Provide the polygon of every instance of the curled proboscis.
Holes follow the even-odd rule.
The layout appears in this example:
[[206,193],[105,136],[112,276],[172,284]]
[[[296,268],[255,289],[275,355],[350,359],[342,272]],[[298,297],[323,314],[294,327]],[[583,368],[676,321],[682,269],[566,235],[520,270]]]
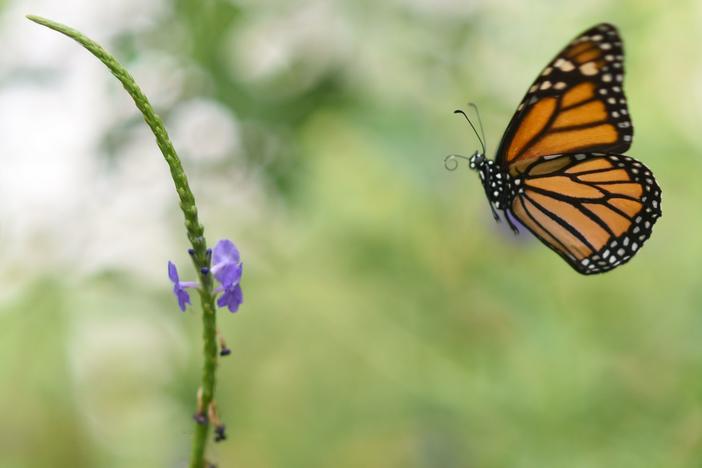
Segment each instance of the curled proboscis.
[[465,156],[456,154],[449,154],[444,159],[444,165],[447,170],[451,171],[455,171],[458,167],[459,163],[458,158],[463,159],[469,162],[469,158]]

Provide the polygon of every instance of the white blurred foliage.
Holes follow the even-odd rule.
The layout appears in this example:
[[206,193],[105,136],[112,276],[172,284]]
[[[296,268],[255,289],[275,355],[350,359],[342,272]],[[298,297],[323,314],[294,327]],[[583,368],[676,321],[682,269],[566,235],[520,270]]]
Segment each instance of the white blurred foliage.
[[[128,64],[130,73],[135,77],[139,86],[148,91],[148,96],[154,108],[166,108],[174,105],[180,97],[185,83],[187,71],[184,64],[180,63],[179,59],[165,53],[150,50],[146,50],[139,53],[135,61]],[[134,114],[135,108],[131,101],[125,100],[126,108],[130,114]]]
[[172,131],[173,142],[183,158],[187,157],[206,162],[220,162],[232,154],[240,151],[240,139],[239,128],[229,109],[214,101],[205,99],[195,99],[178,104],[170,118],[168,124]]
[[18,19],[27,14],[33,14],[52,19],[71,26],[84,32],[88,27],[95,31],[99,31],[103,37],[110,37],[124,32],[141,30],[153,23],[153,20],[167,13],[168,0],[103,0],[99,1],[83,0],[63,0],[59,2],[50,0],[22,0],[13,2],[7,9],[6,18],[13,18]]
[[[298,91],[311,83],[330,67],[344,62],[349,53],[353,39],[348,15],[345,15],[340,2],[320,0],[282,4],[273,9],[263,6],[243,25],[243,29],[233,28],[230,42],[233,52],[232,73],[251,82],[269,79],[289,71],[292,67],[301,62],[306,65],[301,69],[295,69],[294,84],[295,89],[280,90],[280,92]],[[256,5],[252,4],[253,11],[256,12]]]
[[[4,282],[1,295],[10,296],[39,276],[60,274],[67,279],[115,268],[166,285],[165,260],[184,261],[187,244],[178,202],[168,168],[132,100],[100,62],[73,41],[23,18],[28,13],[49,17],[79,29],[110,49],[110,37],[148,26],[167,12],[165,1],[110,0],[103,2],[76,0],[60,2],[39,0],[10,4],[0,19],[0,40],[13,46],[0,48],[0,69],[6,77],[0,88],[0,243],[11,248],[0,249],[0,281]],[[219,161],[237,152],[240,146],[238,125],[233,115],[215,103],[203,100],[179,104],[168,126],[177,146],[191,161],[186,163],[195,197],[216,204],[221,200],[207,195],[213,172],[193,172],[199,160]],[[147,51],[127,66],[158,111],[175,106],[181,96],[188,68],[169,55]],[[108,130],[130,118],[137,123],[120,146],[115,162],[109,165],[99,145]],[[259,191],[249,183],[245,194]],[[209,208],[199,203],[203,219]],[[220,170],[213,178],[229,176]],[[228,184],[227,189],[237,191],[237,185]]]
[[419,14],[431,16],[469,17],[472,16],[479,5],[479,0],[473,0],[469,1],[463,0],[394,0],[397,4],[408,7],[411,10]]

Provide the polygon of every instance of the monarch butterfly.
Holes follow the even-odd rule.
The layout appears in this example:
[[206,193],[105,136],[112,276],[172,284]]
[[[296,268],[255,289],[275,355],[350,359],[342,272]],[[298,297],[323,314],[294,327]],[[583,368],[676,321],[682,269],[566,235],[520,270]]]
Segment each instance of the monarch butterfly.
[[569,265],[581,274],[593,274],[605,272],[629,261],[649,237],[654,223],[661,215],[661,191],[649,169],[632,157],[621,155],[631,146],[633,130],[622,85],[624,71],[622,42],[615,26],[603,23],[590,28],[571,41],[544,69],[529,89],[504,133],[494,161],[486,158],[484,140],[466,114],[458,110],[470,123],[482,147],[469,158],[469,167],[478,172],[495,219],[499,221],[497,210],[502,210],[510,228],[519,233],[509,215],[517,219],[543,243],[560,255]]

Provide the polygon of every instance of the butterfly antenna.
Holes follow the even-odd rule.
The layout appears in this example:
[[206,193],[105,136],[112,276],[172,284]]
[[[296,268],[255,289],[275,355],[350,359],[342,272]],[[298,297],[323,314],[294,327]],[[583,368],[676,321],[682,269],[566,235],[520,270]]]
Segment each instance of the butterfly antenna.
[[485,145],[481,137],[476,128],[467,115],[463,110],[458,109],[454,111],[455,114],[459,114],[463,115],[473,130],[481,145],[483,154],[485,154],[486,148],[485,150]]
[[476,114],[480,131],[481,132],[484,149],[484,154],[488,154],[486,153],[487,141],[485,135],[481,117],[477,105],[471,102],[467,104],[473,108]]

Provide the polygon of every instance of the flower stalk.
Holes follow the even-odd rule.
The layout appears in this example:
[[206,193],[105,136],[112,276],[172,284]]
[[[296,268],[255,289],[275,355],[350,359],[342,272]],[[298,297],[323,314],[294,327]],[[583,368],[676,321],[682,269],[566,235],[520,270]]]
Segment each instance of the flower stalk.
[[[210,271],[211,251],[208,250],[204,234],[204,227],[200,224],[195,200],[179,158],[173,146],[163,123],[133,78],[121,64],[101,46],[78,31],[64,25],[41,17],[29,15],[28,19],[67,36],[80,44],[103,63],[120,82],[131,97],[155,136],[157,144],[167,163],[180,201],[180,207],[183,213],[188,238],[192,246],[191,257],[199,278],[198,292],[202,309],[204,362],[200,389],[198,393],[198,412],[213,412],[218,352],[214,283]],[[217,417],[216,423],[207,418],[201,423],[196,423],[189,468],[202,468],[206,466],[205,455],[206,442],[211,424],[216,424],[219,432],[223,431],[223,426]]]

